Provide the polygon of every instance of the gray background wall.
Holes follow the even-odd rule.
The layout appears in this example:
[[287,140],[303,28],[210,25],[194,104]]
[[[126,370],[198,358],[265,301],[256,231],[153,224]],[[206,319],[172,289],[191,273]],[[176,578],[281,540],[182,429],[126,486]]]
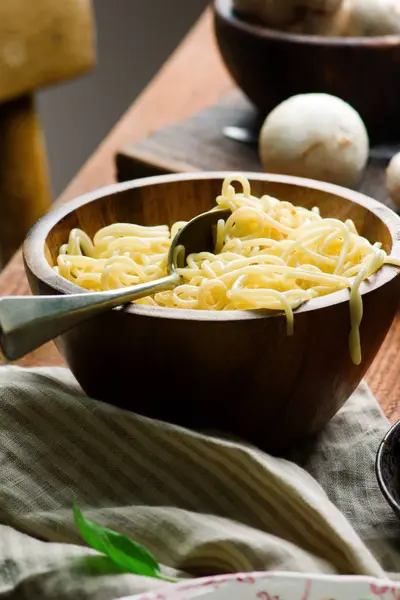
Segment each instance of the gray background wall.
[[58,195],[105,136],[110,129],[151,79],[206,6],[208,0],[94,0],[98,51],[97,66],[91,73],[69,83],[43,91],[39,95],[38,102],[46,137],[54,196]]

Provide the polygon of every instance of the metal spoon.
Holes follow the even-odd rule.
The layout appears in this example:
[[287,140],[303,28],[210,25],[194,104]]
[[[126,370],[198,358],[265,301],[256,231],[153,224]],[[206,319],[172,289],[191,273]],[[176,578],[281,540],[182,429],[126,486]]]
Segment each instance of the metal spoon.
[[224,135],[229,139],[252,146],[257,147],[258,143],[258,133],[250,128],[241,126],[227,126],[222,129]]
[[214,250],[213,226],[221,219],[227,219],[231,213],[227,210],[216,210],[201,214],[190,221],[178,232],[172,241],[168,256],[167,276],[157,280],[134,286],[99,292],[92,292],[63,295],[21,297],[15,296],[0,298],[0,346],[7,359],[15,360],[65,332],[80,323],[100,313],[143,297],[176,287],[181,280],[176,268],[183,265],[183,255],[177,251],[180,245],[184,247],[186,256],[194,252]]

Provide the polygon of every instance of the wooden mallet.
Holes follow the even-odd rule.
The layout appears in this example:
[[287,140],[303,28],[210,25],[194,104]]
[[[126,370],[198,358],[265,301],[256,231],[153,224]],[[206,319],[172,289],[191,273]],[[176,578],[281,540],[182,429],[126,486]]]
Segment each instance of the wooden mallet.
[[44,139],[35,103],[35,91],[85,73],[95,64],[95,32],[91,0],[1,0],[0,5],[0,266],[5,264],[21,244],[30,227],[48,210],[51,200]]

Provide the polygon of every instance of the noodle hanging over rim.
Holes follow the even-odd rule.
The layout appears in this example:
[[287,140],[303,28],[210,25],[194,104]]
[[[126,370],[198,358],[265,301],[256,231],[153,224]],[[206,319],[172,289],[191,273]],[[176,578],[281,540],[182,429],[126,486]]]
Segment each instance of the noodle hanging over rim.
[[[362,319],[363,307],[359,289],[362,282],[386,264],[400,266],[400,260],[388,256],[379,242],[372,244],[358,233],[353,222],[321,217],[318,208],[308,209],[265,195],[259,198],[252,195],[249,180],[241,175],[224,179],[221,193],[216,199],[216,208],[230,209],[232,214],[227,220],[218,222],[215,238],[215,251],[192,254],[186,257],[186,266],[178,270],[182,282],[172,290],[164,291],[136,301],[136,303],[174,308],[205,310],[244,310],[265,309],[285,312],[288,336],[294,333],[294,310],[308,300],[344,289],[350,289],[350,305],[351,327],[349,342],[351,358],[356,365],[361,363],[361,351],[359,327]],[[167,275],[167,258],[172,239],[187,222],[177,222],[170,228],[164,225],[149,227],[126,223],[117,223],[101,228],[92,239],[81,229],[72,229],[68,241],[60,249],[55,269],[62,277],[87,290],[98,291],[130,286],[158,279]],[[240,184],[242,192],[235,192],[234,183]]]

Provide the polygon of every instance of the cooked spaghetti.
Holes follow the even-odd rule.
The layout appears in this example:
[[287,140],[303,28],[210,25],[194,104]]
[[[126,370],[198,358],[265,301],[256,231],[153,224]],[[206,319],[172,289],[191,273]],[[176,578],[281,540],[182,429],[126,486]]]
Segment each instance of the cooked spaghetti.
[[[224,180],[221,193],[216,200],[216,207],[230,209],[232,214],[226,221],[220,220],[217,226],[215,251],[192,254],[186,257],[186,266],[178,270],[182,281],[175,289],[161,292],[135,302],[166,307],[207,310],[238,310],[255,309],[282,310],[286,314],[288,335],[292,335],[294,325],[293,310],[308,300],[346,288],[350,288],[351,330],[349,339],[351,358],[358,365],[361,361],[361,353],[359,329],[363,308],[359,288],[362,281],[368,278],[385,263],[400,265],[400,260],[389,258],[379,243],[372,244],[358,233],[353,222],[321,217],[317,208],[311,210],[265,195],[259,198],[252,195],[249,182],[245,177],[235,176]],[[73,229],[66,244],[61,247],[55,268],[61,276],[88,290],[98,291],[134,285],[164,277],[167,273],[167,256],[171,241],[184,222],[177,222],[170,228],[163,226],[148,227],[125,223],[116,223],[100,229],[91,240],[83,230]],[[242,191],[237,193],[233,185],[236,181],[241,185]]]

